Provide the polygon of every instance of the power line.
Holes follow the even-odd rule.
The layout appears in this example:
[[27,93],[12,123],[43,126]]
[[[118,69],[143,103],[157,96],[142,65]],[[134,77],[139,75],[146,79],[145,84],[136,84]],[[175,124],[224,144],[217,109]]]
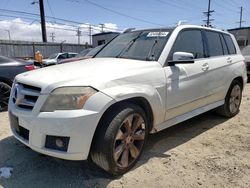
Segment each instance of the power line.
[[[39,14],[22,11],[20,11],[5,9],[1,9],[0,7],[0,11],[4,12],[8,12],[14,14],[23,14],[33,16],[40,16]],[[70,20],[56,17],[46,16],[44,17],[46,18],[55,19],[61,21],[69,23],[72,23],[80,25],[85,25],[87,27],[91,24],[87,24],[80,22]],[[106,29],[120,31],[120,32],[124,30],[118,28],[117,29],[108,27],[106,26],[103,27]],[[99,26],[93,25],[91,26],[96,27],[97,27]],[[76,26],[74,27],[78,27],[80,26]],[[81,28],[83,28],[82,26]]]
[[162,24],[156,23],[149,21],[139,18],[128,15],[117,11],[103,6],[94,2],[87,0],[83,0],[86,2],[92,5],[100,8],[113,13],[118,15],[132,19],[138,21],[154,25],[163,26]]

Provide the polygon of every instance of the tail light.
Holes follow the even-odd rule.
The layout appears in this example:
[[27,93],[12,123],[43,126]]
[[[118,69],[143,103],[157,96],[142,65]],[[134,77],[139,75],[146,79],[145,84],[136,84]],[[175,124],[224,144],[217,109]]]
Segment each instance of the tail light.
[[34,65],[32,63],[31,65],[27,65],[25,66],[26,70],[30,71],[35,69]]

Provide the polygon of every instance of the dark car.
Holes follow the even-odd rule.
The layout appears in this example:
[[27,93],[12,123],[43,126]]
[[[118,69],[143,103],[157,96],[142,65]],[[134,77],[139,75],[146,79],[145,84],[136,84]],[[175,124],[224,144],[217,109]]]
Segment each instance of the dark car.
[[11,86],[14,79],[17,74],[34,69],[34,67],[33,63],[28,63],[24,61],[20,60],[13,59],[2,56],[0,56],[0,112],[3,111],[7,110],[8,102],[11,89]]

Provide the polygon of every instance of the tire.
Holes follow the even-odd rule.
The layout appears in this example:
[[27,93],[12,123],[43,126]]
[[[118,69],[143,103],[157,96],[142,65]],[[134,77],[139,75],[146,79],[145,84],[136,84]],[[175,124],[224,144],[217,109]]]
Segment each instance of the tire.
[[222,115],[229,118],[234,116],[238,114],[239,112],[239,108],[241,103],[242,95],[242,91],[243,87],[241,83],[237,80],[233,80],[233,81],[230,86],[226,96],[224,105],[223,105],[217,109],[217,112]]
[[148,136],[148,121],[146,117],[145,112],[138,106],[131,104],[125,104],[121,105],[117,105],[108,112],[104,117],[99,124],[94,137],[90,154],[92,161],[100,167],[109,173],[116,176],[123,174],[129,170],[135,165],[139,158],[141,154]]
[[8,103],[11,90],[11,87],[7,84],[3,82],[0,82],[0,112],[5,111],[8,109]]

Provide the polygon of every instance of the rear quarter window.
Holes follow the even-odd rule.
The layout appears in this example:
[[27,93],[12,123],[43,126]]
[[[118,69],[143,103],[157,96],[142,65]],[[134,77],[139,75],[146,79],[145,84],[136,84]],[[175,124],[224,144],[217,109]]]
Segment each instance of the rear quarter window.
[[224,34],[223,35],[223,36],[225,40],[226,44],[228,48],[229,54],[236,54],[236,49],[232,39],[230,35]]

